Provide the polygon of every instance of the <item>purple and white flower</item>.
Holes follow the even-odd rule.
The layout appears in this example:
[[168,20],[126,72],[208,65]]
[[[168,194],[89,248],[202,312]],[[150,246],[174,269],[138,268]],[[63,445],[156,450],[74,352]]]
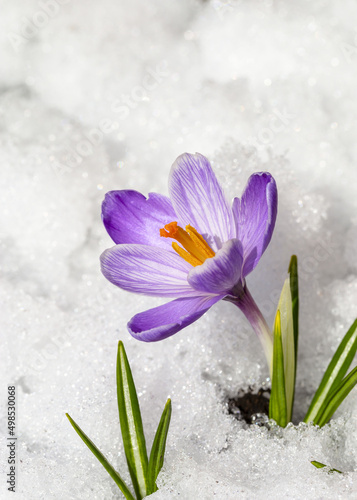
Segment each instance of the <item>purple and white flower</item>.
[[101,266],[104,276],[115,285],[125,290],[146,295],[167,297],[175,300],[136,315],[127,323],[130,334],[137,339],[148,342],[162,340],[176,333],[198,319],[219,300],[224,299],[236,304],[245,314],[262,342],[269,363],[272,351],[272,339],[270,330],[246,287],[245,277],[255,268],[271,239],[277,214],[277,187],[272,175],[265,172],[253,174],[249,179],[241,198],[235,198],[230,206],[208,160],[200,154],[185,154],[178,157],[172,167],[169,178],[169,197],[151,192],[147,198],[135,190],[112,191],[106,194],[102,209],[103,223],[116,245],[101,255]]

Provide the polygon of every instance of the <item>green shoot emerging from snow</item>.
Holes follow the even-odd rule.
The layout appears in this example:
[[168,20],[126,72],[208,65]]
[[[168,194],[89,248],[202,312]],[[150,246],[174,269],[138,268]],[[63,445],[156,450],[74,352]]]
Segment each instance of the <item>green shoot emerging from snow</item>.
[[[272,387],[269,412],[269,416],[277,422],[279,426],[285,427],[292,417],[294,399],[297,362],[298,332],[298,310],[299,306],[298,283],[298,275],[297,258],[292,256],[289,267],[289,275],[284,284],[279,301],[273,332],[274,338],[272,369]],[[357,320],[355,320],[338,347],[325,373],[313,399],[304,420],[305,424],[311,422],[322,427],[329,421],[342,402],[357,383],[357,367],[346,375],[356,353],[357,349]]]
[[130,367],[123,344],[120,340],[118,347],[117,364],[117,393],[120,424],[125,453],[135,495],[134,496],[119,474],[95,445],[68,414],[66,414],[71,424],[83,441],[103,466],[122,492],[127,500],[139,500],[157,491],[156,480],[163,463],[167,436],[171,415],[171,400],[168,399],[160,420],[152,447],[149,460],[148,459],[140,409],[135,386]]

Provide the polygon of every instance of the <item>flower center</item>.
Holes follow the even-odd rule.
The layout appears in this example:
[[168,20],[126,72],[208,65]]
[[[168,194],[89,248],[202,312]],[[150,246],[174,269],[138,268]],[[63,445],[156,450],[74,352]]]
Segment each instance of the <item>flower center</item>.
[[179,246],[175,241],[172,244],[173,249],[185,260],[194,266],[200,265],[208,258],[215,257],[215,252],[210,247],[204,239],[193,226],[187,225],[185,229],[181,228],[175,221],[165,225],[165,227],[160,229],[160,236],[168,238],[172,238],[179,242],[183,247]]

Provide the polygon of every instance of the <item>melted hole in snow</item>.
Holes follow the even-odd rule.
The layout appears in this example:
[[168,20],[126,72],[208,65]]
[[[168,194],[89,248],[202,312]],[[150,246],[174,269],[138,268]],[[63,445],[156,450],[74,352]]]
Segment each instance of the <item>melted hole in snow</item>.
[[235,398],[228,398],[227,401],[228,413],[234,416],[238,420],[242,421],[243,419],[247,424],[263,425],[268,422],[270,389],[265,389],[261,388],[258,390],[250,386],[247,391],[241,390]]

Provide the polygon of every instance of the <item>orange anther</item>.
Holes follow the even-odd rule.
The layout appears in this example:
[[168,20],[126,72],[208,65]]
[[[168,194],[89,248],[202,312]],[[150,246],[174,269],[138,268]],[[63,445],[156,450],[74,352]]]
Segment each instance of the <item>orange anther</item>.
[[194,266],[200,265],[208,258],[214,257],[215,253],[210,247],[203,237],[200,235],[194,227],[187,225],[185,230],[179,226],[175,220],[160,229],[160,236],[168,238],[173,238],[181,244],[183,248],[182,248],[174,242],[172,245],[174,250],[185,260]]

